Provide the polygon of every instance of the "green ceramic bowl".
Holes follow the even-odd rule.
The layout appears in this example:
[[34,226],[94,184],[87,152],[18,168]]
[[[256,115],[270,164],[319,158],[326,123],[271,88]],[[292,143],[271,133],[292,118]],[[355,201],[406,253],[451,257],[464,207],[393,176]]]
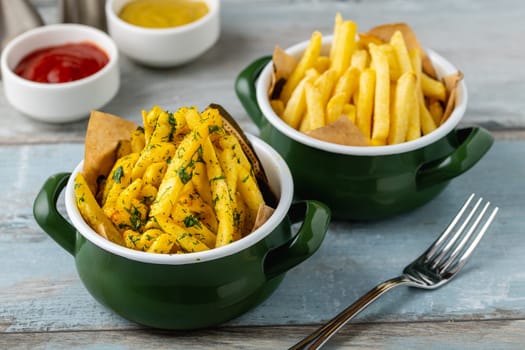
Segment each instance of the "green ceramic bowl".
[[[279,152],[286,160],[293,174],[296,195],[303,198],[316,198],[331,207],[333,218],[348,220],[367,220],[384,218],[413,209],[429,201],[444,189],[450,180],[466,171],[479,161],[492,145],[494,139],[485,129],[478,127],[457,128],[467,107],[467,92],[464,80],[460,83],[457,92],[455,109],[447,121],[433,132],[416,140],[394,145],[369,147],[344,146],[314,139],[290,127],[275,114],[269,103],[268,92],[272,71],[271,56],[255,60],[241,72],[237,78],[235,87],[237,95],[251,118],[259,127],[261,137]],[[450,63],[432,50],[426,50],[439,76],[455,73],[457,69]],[[306,47],[308,40],[285,50],[298,59]],[[323,50],[328,50],[332,37],[323,38]]]
[[[71,174],[65,173],[50,176],[34,202],[34,215],[38,223],[57,243],[74,256],[78,273],[84,285],[95,299],[129,320],[152,327],[167,329],[192,329],[206,327],[230,320],[258,304],[275,290],[288,270],[305,260],[315,252],[323,241],[330,218],[330,210],[317,201],[304,201],[292,203],[293,191],[293,181],[286,163],[274,150],[261,140],[250,136],[252,144],[266,171],[270,186],[279,199],[277,207],[266,223],[246,237],[229,245],[203,252],[177,255],[156,254],[132,250],[115,244],[101,237],[88,226],[79,213],[74,200],[74,178],[76,173],[82,170],[81,162]],[[66,208],[71,224],[57,211],[57,200],[64,187]],[[292,234],[291,223],[303,222],[296,233]]]

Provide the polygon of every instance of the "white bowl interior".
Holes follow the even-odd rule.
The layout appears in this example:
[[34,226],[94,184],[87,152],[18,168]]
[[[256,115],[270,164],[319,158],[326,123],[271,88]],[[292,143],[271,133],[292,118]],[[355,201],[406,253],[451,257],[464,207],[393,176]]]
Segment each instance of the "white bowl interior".
[[82,171],[83,162],[76,167],[68,181],[65,194],[65,201],[67,213],[72,223],[84,237],[102,249],[117,255],[133,260],[148,263],[174,265],[181,265],[202,262],[217,259],[237,253],[255,244],[268,235],[281,223],[287,214],[293,199],[293,182],[291,173],[285,161],[276,151],[263,141],[249,134],[248,136],[265,170],[271,189],[279,199],[278,205],[274,212],[265,224],[245,237],[228,245],[202,252],[182,254],[157,254],[133,250],[107,240],[95,232],[84,220],[79,212],[75,202],[74,193],[74,179],[77,173]]
[[[467,101],[467,90],[464,80],[460,81],[457,91],[455,109],[445,123],[440,126],[434,131],[415,140],[393,145],[379,146],[347,146],[323,141],[310,137],[286,124],[272,109],[267,92],[270,85],[272,72],[272,62],[269,62],[267,66],[263,69],[256,83],[256,94],[257,102],[263,114],[270,123],[281,132],[296,141],[314,148],[320,149],[328,152],[349,155],[370,156],[394,154],[408,152],[428,145],[440,139],[449,133],[456,127],[463,116],[466,109]],[[458,71],[450,62],[432,50],[426,48],[426,52],[429,56],[439,77],[455,73]],[[286,52],[298,59],[302,54],[310,41],[304,41],[287,49]],[[332,40],[332,36],[323,36],[323,53],[327,54]]]

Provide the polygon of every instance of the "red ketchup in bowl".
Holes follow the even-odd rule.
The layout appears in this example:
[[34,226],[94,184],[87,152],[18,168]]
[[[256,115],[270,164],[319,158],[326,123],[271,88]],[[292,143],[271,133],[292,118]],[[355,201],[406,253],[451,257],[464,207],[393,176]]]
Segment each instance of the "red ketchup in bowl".
[[104,67],[109,61],[108,55],[104,51],[94,44],[89,42],[81,42],[77,43],[71,43],[55,46],[42,48],[34,51],[23,57],[14,70],[15,73],[23,78],[36,82],[45,83],[64,83],[82,79],[95,73]]

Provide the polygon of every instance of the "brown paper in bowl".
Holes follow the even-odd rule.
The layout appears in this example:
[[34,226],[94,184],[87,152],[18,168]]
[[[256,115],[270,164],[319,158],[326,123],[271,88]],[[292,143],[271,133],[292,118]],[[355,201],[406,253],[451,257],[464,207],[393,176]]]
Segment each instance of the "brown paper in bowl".
[[306,132],[308,136],[324,141],[349,146],[368,146],[369,144],[365,135],[363,135],[356,125],[345,115],[341,115],[336,121],[323,127]]
[[276,45],[272,57],[273,67],[273,71],[269,88],[268,92],[268,96],[270,96],[270,99],[278,99],[281,93],[281,91],[285,83],[297,65],[297,61],[293,57],[288,54],[282,49]]
[[110,114],[97,111],[92,111],[89,120],[85,140],[83,175],[92,193],[97,194],[97,181],[100,176],[107,176],[116,160],[116,150],[121,140],[129,140],[132,132],[137,129],[138,125],[134,123]]
[[422,68],[425,73],[434,78],[437,76],[434,68],[430,59],[411,28],[407,23],[401,22],[397,23],[385,24],[374,27],[364,34],[366,36],[370,36],[375,37],[384,42],[389,42],[393,34],[397,31],[401,32],[408,50],[416,49],[416,48],[420,50],[422,59]]

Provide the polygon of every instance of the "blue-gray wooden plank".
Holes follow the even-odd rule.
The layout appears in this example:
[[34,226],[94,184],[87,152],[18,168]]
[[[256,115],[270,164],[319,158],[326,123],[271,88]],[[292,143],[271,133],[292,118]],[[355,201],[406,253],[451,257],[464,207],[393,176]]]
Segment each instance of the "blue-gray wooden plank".
[[[395,275],[436,237],[469,193],[479,193],[501,208],[496,220],[463,273],[447,286],[431,292],[402,288],[390,292],[356,319],[360,322],[385,322],[508,319],[523,319],[525,315],[525,254],[525,242],[523,238],[525,193],[523,182],[525,175],[525,142],[496,142],[483,160],[467,173],[454,180],[446,190],[430,203],[408,214],[378,222],[332,223],[326,239],[317,253],[306,262],[290,271],[277,291],[260,306],[227,324],[231,326],[315,324],[328,319],[377,283]],[[55,173],[72,170],[82,157],[83,146],[79,144],[52,144],[33,146],[5,146],[0,148],[0,192],[5,196],[0,205],[0,258],[3,266],[0,275],[0,332],[130,329],[137,326],[120,318],[91,298],[76,275],[73,259],[41,231],[32,218],[32,201],[47,177]]]

